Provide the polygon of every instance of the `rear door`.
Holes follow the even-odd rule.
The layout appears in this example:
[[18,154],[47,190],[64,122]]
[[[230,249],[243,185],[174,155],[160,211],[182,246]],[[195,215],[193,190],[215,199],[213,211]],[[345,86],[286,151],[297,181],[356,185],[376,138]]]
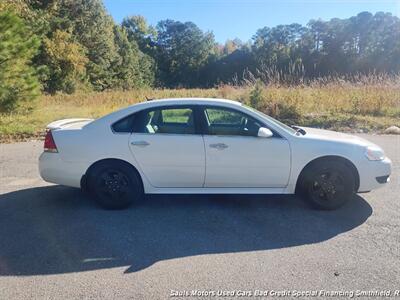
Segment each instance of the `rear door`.
[[166,106],[147,110],[139,113],[137,120],[135,122],[134,129],[129,141],[131,152],[138,162],[141,169],[146,177],[153,186],[158,187],[178,187],[182,188],[199,187],[203,186],[205,174],[205,153],[202,135],[198,133],[195,120],[195,106]]
[[230,108],[218,107],[205,107],[202,112],[205,129],[204,139],[206,155],[206,170],[205,187],[212,187],[273,188],[286,187],[290,172],[291,156],[289,144],[287,140],[276,134],[272,137],[266,138],[257,136],[259,127],[265,127],[265,125],[244,113]]

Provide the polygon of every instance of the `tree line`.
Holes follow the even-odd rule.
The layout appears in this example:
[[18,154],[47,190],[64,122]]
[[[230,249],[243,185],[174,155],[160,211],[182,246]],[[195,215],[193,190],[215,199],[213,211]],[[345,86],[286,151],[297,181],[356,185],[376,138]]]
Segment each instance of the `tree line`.
[[400,72],[400,19],[389,13],[379,12],[375,14],[364,12],[348,19],[312,20],[305,26],[294,24],[260,28],[250,41],[229,40],[223,45],[216,42],[212,32],[204,32],[193,23],[168,20],[161,21],[155,26],[149,25],[143,16],[127,16],[121,24],[116,24],[106,10],[101,0],[3,0],[0,4],[0,111],[14,110],[22,100],[29,100],[41,93],[72,93],[79,90],[137,89],[147,87],[186,88],[197,87],[210,87],[222,84],[239,84],[248,77],[259,78],[264,81],[277,80],[288,83],[324,76],[375,72],[396,73]]

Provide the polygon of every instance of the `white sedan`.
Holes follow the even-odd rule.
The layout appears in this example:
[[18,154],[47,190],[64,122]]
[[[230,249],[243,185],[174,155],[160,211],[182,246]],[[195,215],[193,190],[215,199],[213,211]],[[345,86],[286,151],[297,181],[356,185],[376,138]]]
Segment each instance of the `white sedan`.
[[39,159],[40,175],[46,181],[87,190],[101,206],[111,209],[124,208],[144,198],[144,194],[230,194],[287,194],[300,193],[313,206],[322,209],[335,209],[347,202],[355,192],[366,192],[380,187],[389,181],[391,162],[380,147],[362,138],[331,131],[300,127],[290,127],[260,112],[235,101],[212,99],[165,99],[136,104],[98,119],[69,119],[57,121],[48,125],[43,152]]

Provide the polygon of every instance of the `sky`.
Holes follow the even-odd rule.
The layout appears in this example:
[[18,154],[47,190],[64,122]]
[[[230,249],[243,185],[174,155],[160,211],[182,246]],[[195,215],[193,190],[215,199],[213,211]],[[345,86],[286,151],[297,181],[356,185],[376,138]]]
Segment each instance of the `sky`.
[[265,26],[270,27],[281,24],[299,23],[305,26],[310,19],[317,19],[328,20],[335,17],[342,18],[347,18],[363,11],[368,11],[372,13],[379,11],[389,12],[400,17],[400,0],[279,0],[152,0],[104,0],[105,6],[116,22],[120,23],[124,17],[132,15],[143,15],[151,25],[156,25],[158,21],[168,19],[184,22],[191,21],[205,31],[213,31],[216,41],[223,43],[228,39],[238,38],[244,41],[248,41],[255,34],[257,30]]

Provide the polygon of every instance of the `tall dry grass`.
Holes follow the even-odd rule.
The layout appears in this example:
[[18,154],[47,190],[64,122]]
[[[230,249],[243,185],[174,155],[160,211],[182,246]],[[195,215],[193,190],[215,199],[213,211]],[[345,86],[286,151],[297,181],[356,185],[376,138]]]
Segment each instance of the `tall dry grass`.
[[59,94],[51,96],[43,96],[38,99],[33,109],[11,114],[0,114],[0,140],[28,138],[34,136],[43,131],[46,124],[54,120],[73,117],[83,117],[96,118],[120,108],[150,99],[195,97],[222,98],[235,100],[249,104],[255,87],[259,89],[257,102],[261,110],[289,123],[295,123],[299,125],[312,126],[342,130],[351,130],[378,131],[392,125],[400,126],[400,76],[377,75],[371,74],[367,76],[358,74],[351,77],[340,77],[322,78],[305,83],[287,84],[271,81],[267,84],[262,84],[257,87],[255,81],[249,81],[239,86],[225,85],[210,89],[149,89],[126,91],[116,91],[81,93],[70,95]]

